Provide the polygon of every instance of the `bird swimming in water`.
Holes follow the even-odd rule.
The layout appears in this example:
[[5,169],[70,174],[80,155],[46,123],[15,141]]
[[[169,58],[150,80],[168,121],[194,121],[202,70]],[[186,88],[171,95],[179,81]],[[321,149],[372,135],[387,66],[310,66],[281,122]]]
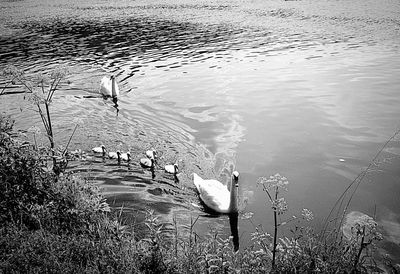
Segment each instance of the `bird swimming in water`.
[[158,157],[158,154],[156,149],[152,148],[152,149],[146,151],[146,155],[149,159],[154,158],[155,163],[156,162]]
[[128,152],[124,153],[123,152],[120,156],[123,161],[130,162],[131,158],[131,157],[129,150]]
[[238,213],[238,182],[239,174],[236,170],[232,174],[230,185],[230,192],[227,187],[220,182],[214,179],[205,180],[195,173],[193,174],[194,178],[194,183],[199,193],[199,196],[206,206],[212,209],[217,212],[222,213]]
[[99,92],[105,97],[109,97],[116,98],[119,96],[119,88],[116,82],[114,74],[110,76],[105,76],[101,79],[100,88]]
[[117,159],[119,163],[121,159],[121,153],[118,149],[116,152],[110,152],[108,153],[108,157],[111,159]]
[[164,169],[165,171],[166,172],[172,174],[177,174],[178,172],[178,164],[176,163],[172,165],[165,165]]
[[104,145],[99,146],[101,147],[96,147],[92,148],[92,152],[97,153],[102,153],[102,156],[105,156],[106,152],[106,149]]
[[141,158],[140,161],[140,165],[144,168],[149,168],[154,169],[155,160],[155,156],[154,152],[149,152],[149,154],[148,155],[146,151],[146,154],[147,158]]

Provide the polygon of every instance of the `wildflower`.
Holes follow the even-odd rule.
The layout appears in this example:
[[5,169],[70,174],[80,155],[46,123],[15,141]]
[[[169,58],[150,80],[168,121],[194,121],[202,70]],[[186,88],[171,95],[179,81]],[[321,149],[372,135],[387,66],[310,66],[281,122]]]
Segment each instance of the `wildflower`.
[[31,126],[28,130],[28,132],[36,134],[40,134],[41,132],[40,128],[36,126]]
[[69,70],[64,66],[60,66],[56,68],[55,67],[54,71],[52,71],[51,75],[51,79],[61,79],[65,77],[69,74]]
[[79,125],[83,125],[84,123],[83,119],[81,118],[76,117],[72,120],[73,124]]
[[11,77],[9,76],[17,77],[21,77],[23,74],[23,72],[16,67],[12,65],[8,65],[1,71],[0,75],[4,77]]
[[305,220],[309,221],[313,220],[314,217],[312,211],[311,211],[308,209],[304,208],[302,211],[302,215]]
[[[38,105],[40,104],[44,104],[46,101],[46,97],[45,95],[35,91],[36,92],[32,92],[31,96],[27,99],[34,104]],[[27,85],[29,86],[29,82]],[[30,87],[27,88],[30,89]]]
[[284,198],[282,197],[283,198],[279,198],[273,201],[272,202],[272,209],[278,213],[278,214],[282,214],[287,211],[288,207],[288,206]]
[[242,214],[241,218],[242,220],[251,219],[253,217],[254,213],[252,212],[247,212],[243,214]]
[[261,184],[265,186],[267,189],[276,188],[281,188],[287,191],[287,186],[289,183],[286,177],[282,176],[278,173],[274,175],[269,177],[269,178],[264,177],[260,177],[257,183],[257,184]]

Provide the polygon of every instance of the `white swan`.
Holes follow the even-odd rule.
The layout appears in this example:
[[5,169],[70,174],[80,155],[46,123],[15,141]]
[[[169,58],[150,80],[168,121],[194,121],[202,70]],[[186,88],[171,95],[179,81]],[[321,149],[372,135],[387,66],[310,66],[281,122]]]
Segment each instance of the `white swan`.
[[144,168],[149,168],[153,169],[154,167],[154,158],[141,158],[140,161],[140,165]]
[[177,174],[178,172],[178,166],[176,162],[175,164],[171,165],[165,165],[164,169],[165,171],[166,172],[172,174]]
[[104,155],[105,157],[106,149],[104,145],[99,146],[101,147],[96,147],[92,148],[92,152],[97,153],[102,153],[103,157]]
[[235,170],[232,175],[232,179],[230,185],[230,192],[227,187],[220,182],[214,179],[208,180],[203,179],[195,173],[193,174],[194,178],[194,183],[199,193],[201,200],[210,208],[218,212],[223,213],[238,213],[238,202],[237,198],[238,192],[238,181],[239,173]]
[[121,152],[118,150],[115,152],[110,152],[108,153],[108,157],[111,159],[117,159],[118,161],[118,163],[121,159],[120,154],[121,156]]
[[109,77],[108,76],[104,76],[101,81],[100,87],[100,91],[99,91],[102,95],[107,97],[111,97],[115,98],[119,96],[119,88],[116,82],[115,77],[113,75]]
[[157,151],[157,150],[153,148],[151,149],[146,151],[146,156],[150,159],[152,158],[156,161],[157,156],[158,158]]
[[120,156],[120,158],[124,161],[130,162],[129,161],[131,160],[131,156],[129,151],[125,153],[122,153]]

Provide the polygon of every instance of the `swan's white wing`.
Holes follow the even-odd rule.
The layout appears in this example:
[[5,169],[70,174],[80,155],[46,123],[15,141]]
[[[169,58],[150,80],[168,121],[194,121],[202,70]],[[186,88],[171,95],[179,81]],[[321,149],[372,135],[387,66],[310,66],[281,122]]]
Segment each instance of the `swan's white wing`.
[[165,171],[168,173],[174,174],[175,172],[175,166],[173,165],[166,165],[165,167]]
[[110,157],[108,158],[117,159],[118,157],[118,156],[116,152],[109,152],[108,156]]
[[212,209],[218,212],[224,213],[228,212],[229,207],[230,203],[230,193],[227,189],[223,184],[216,180],[205,180],[200,177],[194,173],[194,183],[199,193],[200,197],[205,204]]
[[156,157],[154,151],[155,150],[147,150],[146,152],[146,156],[151,159],[151,158],[155,158]]
[[102,147],[95,147],[91,149],[93,150],[92,151],[96,153],[102,153],[103,151]]
[[112,88],[111,83],[112,85],[110,78],[106,76],[104,76],[101,81],[100,87],[100,91],[99,91],[102,95],[107,96],[112,96]]
[[141,158],[140,160],[140,164],[144,167],[150,168],[152,167],[152,163],[151,159],[147,158]]
[[125,161],[128,161],[129,157],[128,159],[128,154],[126,153],[122,153],[120,156],[121,159]]

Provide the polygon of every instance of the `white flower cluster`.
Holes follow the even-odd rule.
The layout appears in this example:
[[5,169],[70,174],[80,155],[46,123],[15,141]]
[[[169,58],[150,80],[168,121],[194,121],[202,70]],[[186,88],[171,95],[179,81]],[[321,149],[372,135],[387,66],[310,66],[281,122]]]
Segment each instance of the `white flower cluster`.
[[314,217],[312,211],[311,211],[308,209],[304,208],[302,211],[302,215],[305,220],[309,221],[313,220]]
[[287,186],[289,183],[286,177],[282,176],[278,173],[274,175],[269,177],[270,178],[264,177],[260,177],[257,183],[260,184],[264,185],[267,189],[276,188],[281,188],[287,191]]

